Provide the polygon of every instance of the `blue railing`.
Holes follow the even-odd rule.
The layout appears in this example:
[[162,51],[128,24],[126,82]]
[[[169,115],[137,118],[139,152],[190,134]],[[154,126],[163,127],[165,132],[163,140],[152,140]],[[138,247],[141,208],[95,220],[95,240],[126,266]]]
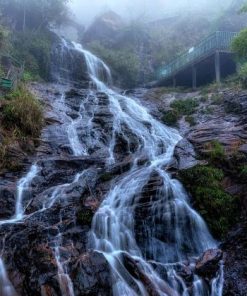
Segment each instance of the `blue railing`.
[[234,38],[239,33],[233,32],[228,32],[218,31],[209,36],[194,47],[184,53],[174,60],[169,64],[162,69],[161,70],[161,78],[168,78],[174,75],[181,70],[190,64],[196,63],[197,61],[206,57],[218,50],[230,50],[230,46]]

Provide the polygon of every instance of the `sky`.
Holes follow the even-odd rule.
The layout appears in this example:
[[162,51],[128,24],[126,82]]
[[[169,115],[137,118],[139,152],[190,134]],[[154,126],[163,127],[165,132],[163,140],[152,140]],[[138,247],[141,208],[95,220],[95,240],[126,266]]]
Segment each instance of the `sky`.
[[168,14],[175,10],[182,11],[188,9],[208,7],[214,7],[218,6],[225,7],[229,2],[234,0],[71,0],[71,6],[73,11],[76,16],[78,21],[83,24],[89,24],[96,16],[105,11],[111,9],[118,13],[127,19],[132,19],[136,17],[144,15],[148,18],[153,18],[151,19],[162,17],[162,15]]

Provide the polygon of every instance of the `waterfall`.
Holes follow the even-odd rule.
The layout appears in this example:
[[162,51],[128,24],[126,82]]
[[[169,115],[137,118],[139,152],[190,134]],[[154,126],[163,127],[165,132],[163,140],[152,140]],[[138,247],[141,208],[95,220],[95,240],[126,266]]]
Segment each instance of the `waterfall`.
[[3,261],[1,257],[0,258],[0,296],[17,296],[17,294],[9,279],[8,278],[5,266]]
[[[217,276],[208,286],[201,277],[194,275],[193,286],[188,287],[188,283],[178,274],[182,267],[193,267],[197,258],[206,250],[216,248],[217,244],[211,236],[205,223],[198,213],[190,205],[189,198],[181,183],[171,177],[168,169],[173,160],[174,149],[181,138],[177,130],[167,127],[151,116],[147,110],[134,99],[119,93],[112,88],[112,80],[110,68],[101,60],[78,44],[61,39],[60,45],[54,49],[53,55],[57,59],[53,66],[53,77],[60,88],[61,94],[53,103],[64,122],[53,132],[62,133],[70,150],[70,156],[75,159],[89,157],[94,150],[104,151],[103,157],[107,168],[117,163],[116,146],[120,134],[125,140],[131,160],[131,168],[114,180],[100,207],[94,216],[89,237],[89,247],[104,255],[111,269],[112,283],[112,291],[115,296],[156,295],[181,296],[221,296],[223,284],[223,263]],[[15,211],[12,218],[0,221],[0,225],[21,223],[34,216],[49,210],[57,203],[65,204],[70,190],[76,184],[86,183],[91,169],[81,170],[72,175],[70,179],[45,189],[37,207],[32,214],[26,214],[27,194],[32,198],[32,181],[41,175],[41,169],[37,160],[30,168],[26,175],[16,183],[16,194]],[[63,296],[75,296],[73,281],[69,273],[68,263],[62,254],[64,239],[61,219],[52,232],[57,234],[47,239],[52,249],[57,269],[57,280]],[[67,89],[62,83],[73,84],[71,73],[71,61],[76,62],[74,54],[85,62],[89,80],[87,93],[77,106],[74,116],[70,116],[71,111],[66,103]],[[105,132],[99,129],[93,129],[93,122],[102,102],[98,96],[104,92],[103,99],[107,100],[112,126]],[[14,289],[10,282],[2,259],[0,257],[0,296],[16,296]],[[152,178],[159,182],[159,189],[147,197],[145,193],[146,187],[152,186]],[[141,234],[137,234],[137,227]]]
[[[97,90],[106,93],[110,100],[110,108],[114,118],[112,139],[109,145],[109,163],[114,162],[114,150],[116,134],[120,133],[124,134],[123,126],[127,126],[139,140],[139,147],[135,153],[132,168],[129,173],[117,182],[106,196],[93,221],[91,235],[91,246],[96,250],[103,253],[111,266],[114,282],[113,289],[114,295],[146,295],[150,293],[143,283],[132,275],[126,266],[126,257],[136,262],[139,270],[145,274],[150,284],[157,295],[188,295],[186,284],[177,275],[177,266],[190,257],[196,257],[206,250],[217,246],[210,234],[205,223],[199,215],[190,207],[187,194],[180,183],[169,175],[165,168],[172,160],[174,149],[181,138],[176,130],[166,127],[152,117],[145,108],[129,97],[117,93],[108,87],[99,77],[100,69],[104,68],[109,78],[110,76],[109,68],[98,58],[74,43],[75,48],[83,54],[86,60],[89,74]],[[150,224],[143,227],[146,234],[145,246],[148,250],[147,254],[143,254],[135,239],[135,209],[138,204],[141,192],[153,173],[157,174],[162,179],[163,187],[157,195],[151,207],[151,219]],[[156,222],[157,218],[168,238],[166,243],[156,239]],[[206,288],[201,284],[201,280],[196,279],[193,295],[198,296],[207,294]],[[165,280],[155,271],[153,265],[145,257],[157,264],[162,264],[166,274]],[[148,161],[149,165],[141,167],[137,165],[139,159],[144,156]],[[219,290],[215,295],[220,296],[223,292]]]

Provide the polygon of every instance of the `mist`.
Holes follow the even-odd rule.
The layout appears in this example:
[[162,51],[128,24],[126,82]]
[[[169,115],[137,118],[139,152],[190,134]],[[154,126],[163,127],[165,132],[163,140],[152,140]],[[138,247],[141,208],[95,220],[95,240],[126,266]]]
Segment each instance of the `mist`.
[[125,20],[129,20],[134,19],[140,17],[144,17],[148,20],[156,19],[175,13],[183,13],[194,10],[196,11],[200,10],[205,12],[205,10],[211,13],[216,13],[229,7],[229,5],[235,0],[164,0],[120,0],[122,1],[114,0],[72,0],[70,6],[79,23],[87,25],[91,23],[96,16],[108,10],[112,10],[116,12],[122,16]]

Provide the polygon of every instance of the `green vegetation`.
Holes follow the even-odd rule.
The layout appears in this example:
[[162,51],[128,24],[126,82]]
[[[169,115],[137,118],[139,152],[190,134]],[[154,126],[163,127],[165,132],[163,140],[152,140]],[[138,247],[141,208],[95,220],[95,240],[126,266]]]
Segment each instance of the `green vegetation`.
[[240,68],[239,72],[239,76],[241,83],[244,88],[247,88],[247,62],[243,64]]
[[79,212],[77,215],[77,221],[80,225],[85,226],[90,226],[94,215],[93,211],[90,209],[83,209],[83,212]]
[[222,104],[223,100],[223,96],[220,94],[218,93],[216,93],[211,96],[211,101],[213,105],[218,105]]
[[25,65],[26,73],[24,79],[28,78],[34,80],[38,80],[40,76],[43,80],[49,80],[50,68],[50,58],[52,39],[51,33],[45,30],[37,34],[30,31],[20,32],[16,32],[12,34],[13,54],[17,59],[21,61],[25,61]]
[[20,135],[24,136],[30,136],[34,138],[39,137],[41,130],[43,122],[43,118],[42,109],[40,104],[27,89],[24,85],[22,85],[14,91],[7,96],[3,106],[2,115],[2,123],[7,129],[11,129],[19,132]]
[[66,4],[69,0],[6,0],[1,0],[0,7],[2,13],[11,23],[15,25],[15,29],[19,31],[25,31],[26,29],[30,29],[36,32],[41,29],[46,28],[52,23],[60,23],[64,21],[67,15],[67,9]]
[[195,126],[196,125],[196,121],[194,117],[191,115],[187,116],[186,115],[185,119],[190,125],[191,126]]
[[185,116],[185,120],[192,126],[196,124],[194,117],[192,116],[195,112],[197,107],[199,106],[199,102],[196,99],[190,98],[183,100],[176,100],[172,102],[170,106],[172,109],[168,111],[164,111],[163,113],[162,120],[165,124],[172,126],[176,126],[179,119],[183,116]]
[[232,43],[232,47],[233,51],[237,54],[237,56],[240,61],[245,60],[247,59],[247,28],[243,30],[238,34],[238,35],[233,41]]
[[186,170],[180,172],[180,179],[193,197],[193,205],[200,213],[206,221],[209,227],[215,236],[223,239],[227,232],[233,226],[237,219],[238,199],[225,192],[222,184],[224,177],[224,172],[220,169],[210,166],[197,166],[190,169]]
[[114,176],[110,173],[108,172],[106,172],[102,174],[99,179],[103,182],[107,182],[113,179]]
[[117,49],[110,49],[105,47],[98,42],[93,42],[87,46],[92,50],[96,55],[101,57],[111,68],[116,79],[120,81],[120,84],[126,87],[133,87],[137,84],[140,65],[140,61],[138,56],[131,48]]
[[241,179],[245,181],[246,183],[247,177],[247,165],[245,165],[241,167],[240,171],[240,175]]
[[179,113],[175,110],[171,110],[163,112],[162,121],[169,126],[176,126],[177,122],[180,118]]
[[188,115],[188,116],[193,114],[196,110],[196,109],[199,105],[198,101],[196,99],[190,98],[188,99],[182,100],[178,100],[174,101],[171,105],[172,108],[177,111],[180,116],[184,115]]
[[207,150],[207,155],[211,161],[212,162],[220,162],[218,161],[224,162],[222,161],[226,160],[226,155],[225,150],[221,143],[219,141],[215,140],[211,142],[206,144],[205,147]]
[[240,13],[247,13],[247,1],[243,6],[240,11]]

